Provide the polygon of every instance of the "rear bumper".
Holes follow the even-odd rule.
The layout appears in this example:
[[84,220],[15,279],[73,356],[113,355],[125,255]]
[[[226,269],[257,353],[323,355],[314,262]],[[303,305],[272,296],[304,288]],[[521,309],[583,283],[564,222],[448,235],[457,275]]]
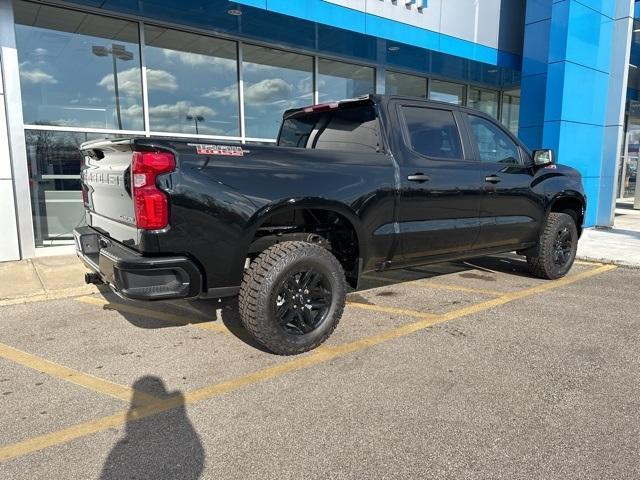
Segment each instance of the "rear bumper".
[[154,300],[183,298],[199,296],[202,290],[202,277],[198,269],[192,261],[184,256],[156,257],[147,257],[112,240],[90,227],[81,227],[74,230],[77,254],[87,267],[97,274],[101,280],[124,297],[140,300]]

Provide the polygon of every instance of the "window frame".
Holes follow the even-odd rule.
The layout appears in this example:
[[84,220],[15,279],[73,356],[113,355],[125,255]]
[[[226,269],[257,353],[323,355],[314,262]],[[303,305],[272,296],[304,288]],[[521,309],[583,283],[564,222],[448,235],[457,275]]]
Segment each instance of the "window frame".
[[[414,156],[433,162],[462,163],[478,163],[476,157],[470,156],[469,143],[470,139],[466,124],[460,117],[460,111],[459,107],[453,104],[441,103],[433,103],[433,101],[425,100],[424,102],[396,101],[396,111],[398,120],[400,125],[402,140],[405,148]],[[426,155],[414,149],[411,140],[408,123],[404,111],[404,107],[413,108],[419,108],[443,111],[451,113],[457,130],[461,148],[461,156],[458,158],[440,157]],[[407,163],[406,161],[401,163]]]
[[[527,165],[523,157],[523,145],[518,138],[514,135],[499,122],[483,112],[473,110],[461,112],[465,123],[470,144],[470,147],[474,153],[474,157],[478,163],[488,165],[499,165],[504,167],[513,166],[519,167]],[[488,162],[481,161],[480,154],[477,141],[474,134],[470,119],[471,115],[485,120],[496,127],[500,131],[504,133],[514,144],[518,155],[518,163]]]

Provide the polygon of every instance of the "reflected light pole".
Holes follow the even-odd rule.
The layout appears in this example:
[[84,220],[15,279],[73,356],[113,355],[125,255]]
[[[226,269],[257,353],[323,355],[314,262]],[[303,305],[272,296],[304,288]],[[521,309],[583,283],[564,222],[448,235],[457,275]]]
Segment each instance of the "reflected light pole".
[[200,123],[205,121],[204,117],[200,115],[188,115],[187,114],[186,119],[190,121],[193,120],[195,123],[196,134],[199,134],[198,128],[198,124],[200,121]]
[[117,65],[116,60],[128,61],[133,59],[133,53],[126,50],[125,45],[116,44],[112,44],[110,48],[102,46],[92,46],[92,53],[97,56],[104,57],[111,55],[113,65],[114,89],[116,104],[116,108],[118,127],[121,131],[122,125],[120,104],[118,78],[117,73]]

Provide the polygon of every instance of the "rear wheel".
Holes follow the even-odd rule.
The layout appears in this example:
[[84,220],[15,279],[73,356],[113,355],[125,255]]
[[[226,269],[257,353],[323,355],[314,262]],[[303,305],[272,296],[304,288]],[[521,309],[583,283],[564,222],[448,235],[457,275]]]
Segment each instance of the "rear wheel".
[[346,292],[346,285],[343,270],[337,259],[325,248],[305,242],[285,242],[275,245],[262,252],[245,272],[239,295],[240,318],[247,331],[259,342],[273,352],[282,355],[293,355],[313,349],[325,341],[337,326],[344,308]]
[[578,239],[577,227],[572,217],[564,213],[550,213],[538,243],[527,257],[527,261],[530,272],[537,277],[548,279],[556,279],[565,276],[571,268],[575,259]]

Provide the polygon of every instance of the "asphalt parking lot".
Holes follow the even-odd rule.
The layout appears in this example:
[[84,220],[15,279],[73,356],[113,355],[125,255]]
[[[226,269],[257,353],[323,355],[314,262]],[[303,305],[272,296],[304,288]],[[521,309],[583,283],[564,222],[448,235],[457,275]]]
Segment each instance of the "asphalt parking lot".
[[519,257],[488,257],[465,263],[451,263],[369,276],[365,290],[350,295],[342,323],[324,347],[297,357],[277,357],[252,344],[239,324],[235,305],[211,302],[129,303],[107,293],[0,307],[0,479],[178,478],[182,479],[425,478],[640,479],[640,271],[590,263],[577,263],[567,278],[553,282],[531,278]]

